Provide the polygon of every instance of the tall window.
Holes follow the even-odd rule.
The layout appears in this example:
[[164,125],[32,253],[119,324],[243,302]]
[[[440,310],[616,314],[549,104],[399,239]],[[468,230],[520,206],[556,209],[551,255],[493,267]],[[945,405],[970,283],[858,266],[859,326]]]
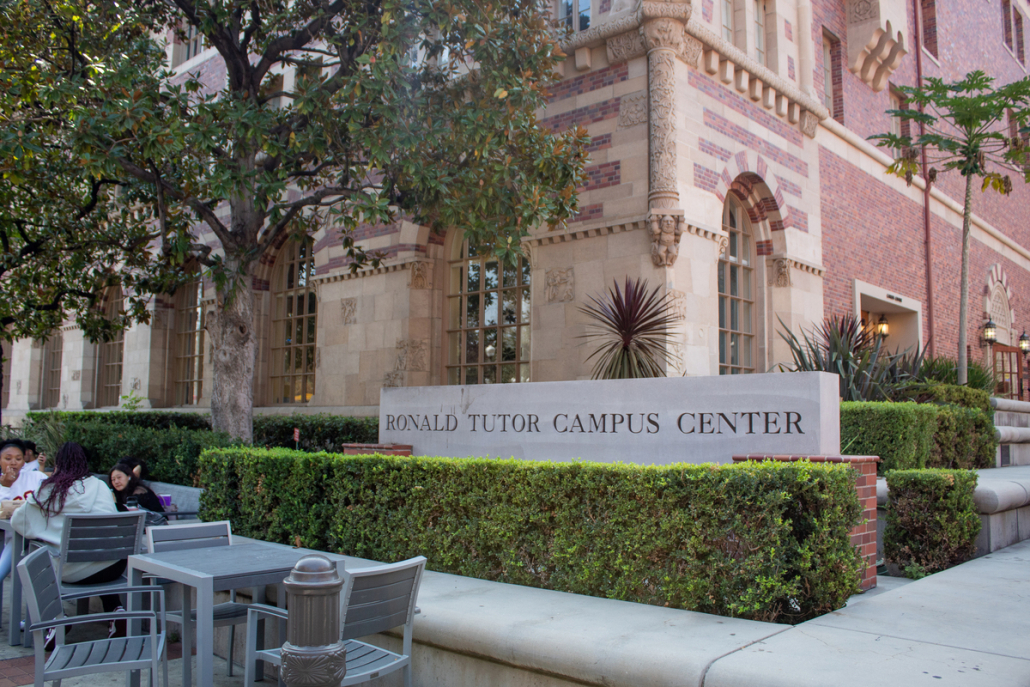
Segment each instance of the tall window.
[[312,241],[308,239],[303,241],[291,240],[283,247],[274,281],[272,361],[272,402],[276,404],[305,403],[312,398],[315,387],[315,348],[317,305],[317,295],[311,280],[315,273]]
[[1016,9],[1013,14],[1015,34],[1015,49],[1017,58],[1021,64],[1025,64],[1025,51],[1024,40],[1023,15]]
[[[119,405],[121,392],[124,346],[124,330],[118,330],[110,341],[99,343],[99,357],[97,370],[98,388],[98,407],[110,407]],[[120,317],[122,305],[122,298],[121,289],[114,289],[105,305],[105,315],[110,321]]]
[[840,41],[832,35],[824,34],[823,40],[822,63],[823,72],[824,104],[833,118],[842,124],[844,118],[842,52]]
[[203,282],[198,278],[180,287],[176,295],[176,316],[175,405],[196,405],[201,398],[204,373],[204,345],[205,339],[203,309],[201,305],[203,297]]
[[[891,115],[890,118],[890,133],[899,136],[905,136],[910,134],[909,129],[908,122],[903,121],[900,117]],[[900,93],[892,90],[889,94],[890,110],[900,110],[905,109],[905,101]],[[892,154],[896,159],[904,153],[900,150],[896,149],[892,149]]]
[[921,0],[922,28],[922,33],[923,45],[929,53],[936,57],[938,56],[937,25],[936,16],[936,0]]
[[724,206],[723,228],[729,235],[728,247],[720,257],[717,274],[719,297],[719,338],[720,374],[737,374],[754,372],[753,353],[754,339],[753,314],[754,306],[753,291],[752,242],[747,219],[740,203],[730,196]]
[[758,63],[762,65],[766,65],[766,29],[765,25],[766,17],[766,5],[765,0],[754,0],[755,24],[755,58]]
[[590,27],[591,17],[591,0],[558,0],[558,18],[560,24],[569,28],[574,31],[584,31]]
[[530,265],[520,257],[515,264],[499,263],[492,254],[479,252],[476,245],[466,240],[461,243],[459,256],[450,263],[447,375],[449,384],[475,384],[529,382],[530,325]]
[[57,408],[60,402],[61,386],[61,379],[63,344],[63,334],[59,331],[55,331],[43,347],[43,366],[41,402],[42,408]]
[[1003,23],[1003,41],[1010,50],[1014,49],[1013,37],[1012,14],[1011,0],[1001,0],[1001,4]]
[[202,37],[197,27],[190,25],[186,29],[186,39],[183,46],[183,62],[187,61],[199,54],[202,49]]
[[733,0],[722,0],[722,35],[724,40],[731,44],[735,44],[734,37],[734,15]]

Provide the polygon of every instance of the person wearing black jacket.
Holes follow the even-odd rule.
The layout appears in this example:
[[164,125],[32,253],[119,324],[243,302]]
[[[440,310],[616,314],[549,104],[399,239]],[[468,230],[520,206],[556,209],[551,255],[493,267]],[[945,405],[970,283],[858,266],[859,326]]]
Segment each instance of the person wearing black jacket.
[[145,466],[141,461],[130,457],[122,458],[109,472],[109,482],[114,494],[118,511],[125,511],[132,507],[138,507],[152,512],[163,513],[164,509],[158,496],[148,487],[141,482]]

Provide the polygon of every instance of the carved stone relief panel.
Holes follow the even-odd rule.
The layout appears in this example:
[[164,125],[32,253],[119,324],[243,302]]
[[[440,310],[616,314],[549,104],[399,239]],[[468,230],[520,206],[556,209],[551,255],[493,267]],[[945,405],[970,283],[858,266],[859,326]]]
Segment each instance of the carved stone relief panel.
[[685,34],[683,44],[679,54],[680,58],[688,65],[697,68],[700,57],[703,51],[703,44],[697,39],[692,36]]
[[74,370],[71,377],[72,381],[80,381],[81,379],[81,370]]
[[546,272],[545,279],[546,299],[548,303],[557,302],[570,302],[574,300],[574,269],[571,267],[567,268],[550,270]]
[[817,116],[806,110],[801,112],[800,125],[801,131],[810,138],[814,138],[815,137],[819,120]]
[[608,59],[611,64],[616,64],[646,54],[646,49],[643,39],[638,30],[633,30],[626,33],[621,34],[608,39],[606,44]]
[[769,277],[768,281],[769,285],[782,288],[793,286],[791,275],[791,260],[787,258],[777,258],[772,260],[772,268],[769,272]]
[[686,317],[686,296],[685,292],[673,289],[667,289],[666,294],[666,300],[670,317],[676,320],[684,320]]
[[426,289],[430,288],[430,264],[426,262],[412,262],[410,269],[410,288],[415,289]]
[[131,388],[134,391],[139,391],[141,388],[141,380],[137,377],[132,377]]
[[620,105],[618,121],[618,128],[623,129],[647,123],[648,119],[648,95],[645,91],[634,95],[622,97],[620,101]]
[[669,214],[652,213],[649,218],[649,227],[652,243],[652,258],[654,266],[673,266],[678,256],[680,239],[683,232],[683,217]]
[[397,346],[398,353],[397,358],[396,371],[427,371],[428,340],[406,339],[398,341]]
[[385,374],[382,386],[387,388],[400,387],[404,386],[404,372],[400,371],[393,371]]
[[356,324],[356,316],[357,298],[345,298],[341,300],[341,312],[342,324]]

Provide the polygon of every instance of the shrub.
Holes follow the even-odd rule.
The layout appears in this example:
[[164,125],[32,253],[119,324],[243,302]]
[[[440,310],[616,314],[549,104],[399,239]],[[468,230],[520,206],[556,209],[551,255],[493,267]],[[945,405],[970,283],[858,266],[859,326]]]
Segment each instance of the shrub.
[[342,444],[355,443],[378,443],[378,417],[359,417],[337,416],[325,414],[310,415],[304,414],[296,414],[288,416],[255,416],[253,423],[254,436],[253,440],[254,446],[295,448],[293,438],[293,428],[300,428],[300,451],[339,451]]
[[504,460],[332,455],[276,449],[235,448],[206,451],[201,457],[202,518],[232,520],[235,532],[248,536],[387,561],[425,554],[433,570],[509,583],[775,622],[798,622],[841,607],[855,590],[864,564],[849,539],[860,515],[853,470],[843,465],[774,462],[733,465],[683,465],[656,466]]
[[[935,382],[950,385],[957,385],[957,362],[943,355],[924,359],[919,370],[919,381],[929,383]],[[975,360],[969,360],[967,372],[967,388],[982,391],[989,394],[993,393],[995,388],[995,381],[992,369]]]
[[919,577],[946,569],[970,559],[975,553],[975,541],[981,526],[973,496],[977,481],[977,472],[962,470],[926,469],[919,470],[890,471],[886,475],[890,494],[887,509],[887,521],[884,537],[884,551],[887,561],[896,565],[909,576]]
[[881,458],[878,468],[880,475],[889,470],[923,468],[930,457],[934,442],[938,411],[936,406],[927,404],[874,402],[845,402],[840,404],[840,428],[842,452],[852,455],[875,455]]
[[993,413],[990,403],[990,393],[981,390],[957,385],[932,382],[924,384],[914,384],[905,389],[903,397],[908,400],[923,403],[931,403],[953,405],[979,410],[989,413]]
[[65,440],[79,443],[85,449],[91,470],[98,473],[107,473],[122,457],[133,456],[146,462],[150,480],[196,487],[199,456],[204,449],[229,446],[233,443],[229,435],[208,430],[196,430],[173,427],[169,429],[159,429],[125,424],[121,425],[103,422],[66,420],[65,425]]
[[169,411],[48,411],[44,412],[31,412],[26,415],[31,422],[49,415],[68,422],[91,422],[120,425],[126,425],[156,429],[168,429],[174,426],[180,428],[196,430],[211,430],[211,423],[209,414]]
[[937,427],[934,437],[934,444],[929,458],[926,463],[926,467],[952,469],[978,469],[994,467],[997,445],[992,415],[982,410],[950,405],[938,406]]

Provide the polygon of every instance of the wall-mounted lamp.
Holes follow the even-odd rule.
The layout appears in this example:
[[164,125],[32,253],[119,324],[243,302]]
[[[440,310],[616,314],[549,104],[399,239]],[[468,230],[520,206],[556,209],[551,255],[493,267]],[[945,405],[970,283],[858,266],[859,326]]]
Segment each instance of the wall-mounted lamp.
[[888,322],[885,316],[882,313],[876,325],[876,332],[878,336],[882,339],[888,338],[889,332],[889,327]]
[[1025,329],[1018,340],[1018,345],[1024,356],[1030,353],[1030,336],[1028,336]]
[[990,319],[988,319],[987,323],[983,326],[981,336],[981,347],[993,345],[997,342],[997,325]]

